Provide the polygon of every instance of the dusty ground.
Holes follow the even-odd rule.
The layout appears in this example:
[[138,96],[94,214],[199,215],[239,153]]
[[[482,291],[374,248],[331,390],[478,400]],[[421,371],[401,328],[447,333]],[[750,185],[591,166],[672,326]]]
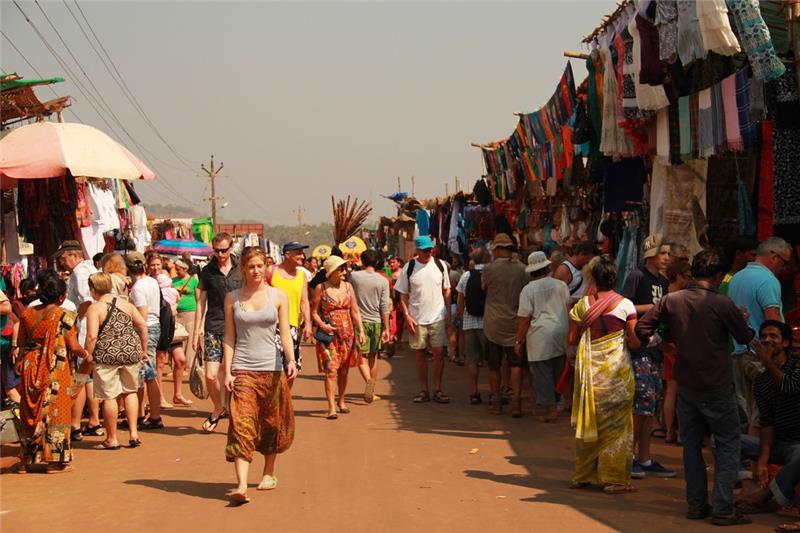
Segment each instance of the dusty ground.
[[[446,366],[446,390],[453,398],[452,405],[413,404],[410,399],[417,389],[413,376],[413,357],[406,352],[380,364],[383,377],[376,390],[384,399],[368,406],[359,397],[364,385],[355,369],[351,372],[350,414],[331,422],[324,418],[323,385],[310,352],[306,356],[307,373],[300,377],[294,389],[297,424],[295,445],[278,459],[279,489],[264,494],[255,491],[262,463],[257,459],[250,474],[252,503],[239,508],[229,508],[225,493],[234,486],[233,467],[224,461],[227,421],[223,421],[212,436],[198,430],[210,403],[166,411],[166,430],[141,434],[145,445],[137,450],[97,451],[88,448],[100,438],[77,442],[76,472],[60,475],[13,475],[13,448],[5,448],[0,479],[0,526],[4,532],[73,531],[244,531],[262,527],[280,531],[435,531],[486,532],[498,528],[519,531],[695,531],[715,529],[709,524],[684,520],[683,479],[636,481],[639,493],[613,497],[597,492],[573,491],[566,488],[572,467],[572,435],[566,418],[556,425],[541,425],[528,415],[521,419],[488,415],[485,406],[469,406],[461,367]],[[655,445],[655,454],[668,466],[680,469],[680,448]],[[773,515],[757,515],[754,525],[733,530],[767,530],[787,520]]]

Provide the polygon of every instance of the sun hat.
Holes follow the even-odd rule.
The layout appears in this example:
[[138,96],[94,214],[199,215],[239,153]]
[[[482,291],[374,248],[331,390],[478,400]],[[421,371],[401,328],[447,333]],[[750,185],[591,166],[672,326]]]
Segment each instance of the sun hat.
[[325,260],[323,266],[325,270],[326,274],[326,278],[331,276],[330,275],[334,272],[347,262],[344,259],[338,256],[334,256],[332,255]]
[[643,249],[644,253],[643,256],[645,259],[657,256],[662,242],[662,236],[658,234],[654,234],[647,237],[643,244]]
[[504,233],[498,233],[495,237],[490,246],[490,249],[493,250],[500,247],[505,248],[514,248],[514,243],[508,235]]
[[547,259],[546,254],[541,251],[535,251],[528,255],[527,263],[526,272],[529,273],[541,270],[545,268],[551,264],[551,261]]
[[429,235],[423,235],[415,238],[415,247],[420,250],[430,249],[434,248],[433,241]]

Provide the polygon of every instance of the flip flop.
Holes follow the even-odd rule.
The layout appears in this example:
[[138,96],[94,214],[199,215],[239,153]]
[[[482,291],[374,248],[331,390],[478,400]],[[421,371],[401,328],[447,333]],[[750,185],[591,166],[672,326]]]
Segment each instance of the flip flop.
[[138,438],[134,439],[130,439],[129,442],[129,447],[131,448],[135,448],[140,446],[144,443]]
[[422,403],[429,402],[431,398],[428,392],[429,391],[421,391],[420,393],[413,398],[413,402],[416,403]]
[[338,405],[336,409],[337,413],[345,414],[349,414],[351,412],[349,408],[347,407],[338,407]]
[[335,413],[330,413],[332,414],[328,414],[326,417],[327,420],[334,420],[338,419],[338,415]]
[[215,430],[219,422],[222,417],[222,413],[216,417],[218,418],[213,418],[213,415],[209,415],[204,421],[202,425],[203,430],[208,433],[213,433]]
[[229,495],[229,500],[233,506],[239,506],[250,502],[250,499],[244,494],[238,492],[234,492]]
[[261,491],[265,491],[272,490],[276,489],[278,484],[278,480],[276,476],[270,476],[262,480],[257,487],[257,490]]
[[192,406],[193,404],[194,403],[190,400],[182,397],[181,398],[175,399],[173,401],[174,405],[177,406]]
[[122,447],[118,444],[114,445],[109,444],[105,441],[102,442],[92,447],[93,449],[98,450],[118,450]]
[[437,403],[443,404],[447,404],[450,403],[450,398],[440,390],[435,392],[433,396],[433,400]]

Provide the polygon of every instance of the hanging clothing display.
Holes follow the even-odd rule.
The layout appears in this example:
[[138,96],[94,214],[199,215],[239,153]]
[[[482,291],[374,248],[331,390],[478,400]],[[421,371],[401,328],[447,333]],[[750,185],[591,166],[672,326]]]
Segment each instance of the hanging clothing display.
[[[707,160],[691,160],[679,165],[666,166],[666,171],[664,187],[663,218],[661,225],[661,234],[666,241],[679,243],[688,247],[691,256],[703,249],[698,235],[705,228],[706,222],[705,216],[706,206],[706,188],[708,165]],[[693,204],[699,206],[700,213],[692,209]],[[651,218],[655,214],[651,210]]]
[[618,125],[618,86],[615,66],[610,45],[611,36],[606,36],[601,39],[599,51],[603,61],[604,72],[603,83],[603,106],[601,140],[600,148],[602,153],[608,156],[618,155],[623,157],[634,155],[633,144],[630,139]]
[[134,205],[131,209],[131,226],[132,236],[135,246],[135,251],[144,252],[145,248],[150,245],[152,241],[150,233],[147,227],[147,216],[144,207],[140,205]]
[[742,50],[732,30],[729,21],[728,10],[724,0],[702,0],[696,2],[697,13],[704,47],[706,51],[712,51],[721,55],[731,55]]
[[787,69],[777,56],[771,39],[768,27],[762,17],[759,6],[759,0],[727,0],[727,5],[737,28],[740,43],[747,56],[750,65],[756,78],[763,81],[768,81],[779,78]]
[[698,2],[695,0],[677,0],[678,21],[677,38],[677,48],[679,59],[683,65],[688,65],[696,60],[705,58],[707,54],[704,44],[697,12],[697,6]]

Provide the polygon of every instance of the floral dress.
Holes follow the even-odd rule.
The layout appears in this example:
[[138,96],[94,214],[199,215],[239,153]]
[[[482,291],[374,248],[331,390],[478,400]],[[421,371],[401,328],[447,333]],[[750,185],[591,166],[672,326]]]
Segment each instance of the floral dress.
[[335,373],[341,368],[355,367],[361,354],[356,341],[353,323],[351,317],[351,308],[353,304],[349,284],[345,284],[347,291],[343,300],[337,301],[327,293],[327,282],[323,287],[321,302],[321,319],[334,327],[334,337],[331,343],[326,346],[321,342],[317,342],[316,347],[319,372],[324,373]]

